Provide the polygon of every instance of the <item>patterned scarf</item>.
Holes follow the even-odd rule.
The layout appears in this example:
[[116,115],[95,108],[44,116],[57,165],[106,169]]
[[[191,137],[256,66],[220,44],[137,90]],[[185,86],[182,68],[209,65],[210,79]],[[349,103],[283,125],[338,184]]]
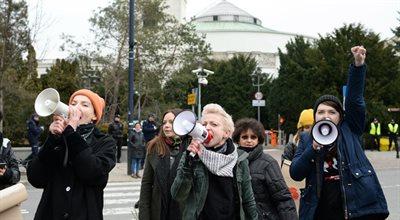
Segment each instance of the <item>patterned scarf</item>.
[[[236,164],[238,157],[238,155],[236,147],[234,145],[234,151],[230,154],[226,155],[221,152],[216,152],[209,150],[207,150],[203,145],[202,150],[202,152],[199,156],[200,159],[210,172],[214,174],[214,175],[228,177],[233,177],[233,169]],[[226,145],[221,148],[226,150]]]

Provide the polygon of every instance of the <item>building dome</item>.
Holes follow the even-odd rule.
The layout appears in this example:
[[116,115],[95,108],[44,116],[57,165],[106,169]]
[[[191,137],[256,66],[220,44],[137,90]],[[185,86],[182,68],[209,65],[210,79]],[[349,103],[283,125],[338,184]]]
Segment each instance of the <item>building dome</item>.
[[[280,64],[278,53],[278,48],[285,53],[285,45],[298,34],[282,32],[263,27],[261,20],[231,3],[227,1],[222,0],[194,17],[192,21],[195,27],[197,32],[206,36],[206,42],[210,44],[212,51],[212,58],[217,59],[228,59],[237,54],[243,53],[246,54],[252,54],[256,59],[263,71],[268,73],[273,76],[277,76]],[[315,38],[304,36],[307,39],[312,40]]]

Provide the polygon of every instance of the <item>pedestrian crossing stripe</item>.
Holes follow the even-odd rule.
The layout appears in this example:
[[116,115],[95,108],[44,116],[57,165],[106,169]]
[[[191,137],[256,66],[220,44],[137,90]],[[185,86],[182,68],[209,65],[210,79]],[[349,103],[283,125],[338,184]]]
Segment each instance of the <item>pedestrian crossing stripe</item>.
[[140,191],[141,186],[128,186],[124,187],[108,187],[104,189],[104,192],[108,192],[123,191]]
[[124,192],[120,192],[118,193],[106,193],[104,194],[104,198],[108,198],[123,197],[136,197],[138,198],[140,194],[140,192],[127,192],[129,193]]
[[107,186],[105,187],[120,186],[140,186],[141,184],[141,182],[139,181],[137,182],[111,182],[107,183]]

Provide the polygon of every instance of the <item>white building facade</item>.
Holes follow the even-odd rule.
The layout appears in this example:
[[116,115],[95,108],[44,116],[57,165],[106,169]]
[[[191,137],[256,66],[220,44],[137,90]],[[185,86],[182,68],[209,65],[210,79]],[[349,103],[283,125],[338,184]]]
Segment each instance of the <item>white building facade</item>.
[[[276,77],[278,73],[280,65],[278,50],[279,47],[282,52],[286,52],[285,45],[298,34],[287,33],[269,29],[262,26],[262,21],[249,13],[239,8],[226,0],[221,1],[210,7],[202,13],[195,16],[193,23],[198,33],[206,36],[206,42],[210,44],[212,51],[212,58],[217,59],[228,59],[232,57],[236,54],[252,54],[256,59],[263,72]],[[182,6],[186,4],[186,0],[167,0],[172,5],[177,5]],[[314,40],[315,38],[302,35],[307,40]],[[176,14],[171,13],[175,16],[181,16],[181,14]]]

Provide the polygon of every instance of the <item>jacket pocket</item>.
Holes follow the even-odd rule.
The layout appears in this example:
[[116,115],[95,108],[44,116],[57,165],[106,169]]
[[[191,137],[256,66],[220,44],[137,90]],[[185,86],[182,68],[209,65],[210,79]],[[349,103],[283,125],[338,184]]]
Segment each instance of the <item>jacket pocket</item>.
[[350,170],[352,175],[352,187],[351,187],[353,191],[352,195],[354,200],[358,206],[357,208],[360,208],[376,202],[377,200],[377,191],[376,176],[375,172],[371,169],[361,167],[357,168],[353,168]]

